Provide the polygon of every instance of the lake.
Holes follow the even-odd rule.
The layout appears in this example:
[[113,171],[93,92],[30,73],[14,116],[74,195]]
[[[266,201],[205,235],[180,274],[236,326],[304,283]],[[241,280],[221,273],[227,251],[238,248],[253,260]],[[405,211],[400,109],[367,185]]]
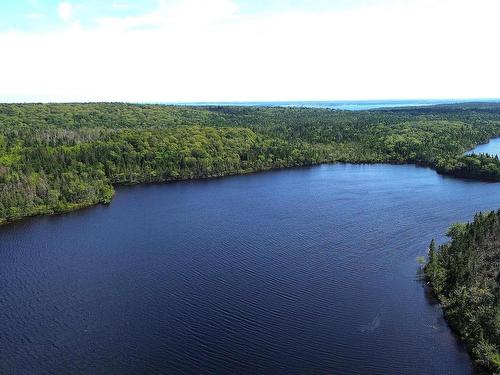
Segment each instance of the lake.
[[500,208],[500,184],[466,181],[440,176],[430,169],[411,166],[338,164],[285,170],[211,180],[119,188],[113,203],[59,216],[35,218],[0,228],[0,374],[38,373],[207,373],[230,374],[238,373],[433,374],[469,374],[474,372],[469,356],[444,322],[440,308],[417,279],[417,256],[424,255],[432,237],[442,242],[449,224],[472,219],[474,212]]

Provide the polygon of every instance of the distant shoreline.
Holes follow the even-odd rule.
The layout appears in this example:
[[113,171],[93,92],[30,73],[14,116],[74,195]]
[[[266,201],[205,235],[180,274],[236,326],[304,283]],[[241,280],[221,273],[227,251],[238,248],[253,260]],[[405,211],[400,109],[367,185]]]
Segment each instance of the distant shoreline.
[[232,106],[255,107],[294,107],[331,109],[355,111],[369,110],[387,108],[419,107],[437,105],[480,103],[500,103],[500,98],[493,98],[489,99],[405,99],[383,100],[343,100],[321,101],[226,101],[219,101],[178,102],[153,102],[149,103],[145,102],[139,104],[153,104],[183,106]]
[[142,105],[157,105],[181,107],[265,107],[303,108],[318,109],[327,109],[351,111],[368,111],[382,109],[398,109],[427,107],[443,105],[447,105],[496,104],[500,104],[500,98],[482,98],[478,99],[393,99],[383,100],[319,100],[265,101],[195,101],[191,102],[185,101],[120,101],[42,101],[0,101],[0,104],[119,104]]

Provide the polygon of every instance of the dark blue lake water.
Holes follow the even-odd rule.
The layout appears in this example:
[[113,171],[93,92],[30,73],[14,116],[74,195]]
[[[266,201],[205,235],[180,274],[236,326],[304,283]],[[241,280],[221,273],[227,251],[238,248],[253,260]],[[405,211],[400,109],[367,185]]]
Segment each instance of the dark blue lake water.
[[465,181],[439,176],[433,170],[411,166],[366,165],[325,165],[316,167],[278,171],[213,180],[120,188],[111,204],[56,217],[40,217],[0,228],[0,374],[198,373],[365,374],[470,374],[473,370],[469,357],[445,324],[440,308],[428,297],[422,284],[416,280],[417,256],[424,255],[430,239],[444,240],[443,234],[450,224],[471,219],[476,211],[500,208],[500,184]]

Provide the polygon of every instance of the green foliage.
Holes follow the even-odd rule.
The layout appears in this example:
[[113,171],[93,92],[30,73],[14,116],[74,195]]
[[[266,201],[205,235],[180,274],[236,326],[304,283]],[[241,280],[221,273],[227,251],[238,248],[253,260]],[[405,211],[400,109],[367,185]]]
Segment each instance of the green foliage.
[[448,320],[470,347],[472,353],[477,362],[494,372],[500,372],[500,215],[500,211],[486,214],[477,214],[472,223],[453,226],[448,233],[451,238],[450,242],[441,246],[437,252],[432,242],[429,252],[429,260],[425,268],[425,277],[441,301]]
[[257,134],[247,128],[216,128],[192,126],[163,129],[69,130],[61,132],[57,129],[34,130],[25,133],[16,132],[14,137],[10,137],[12,133],[6,132],[8,138],[15,142],[21,142],[21,147],[13,146],[0,160],[0,221],[5,222],[32,215],[62,212],[99,203],[109,203],[113,194],[113,184],[123,184],[204,178],[247,173],[254,171],[314,164],[323,161],[322,152],[315,147],[301,142],[290,142]]
[[500,105],[437,106],[430,108],[354,112],[307,108],[253,107],[195,107],[109,103],[89,103],[85,104],[0,104],[0,223],[32,215],[62,212],[98,203],[107,203],[112,199],[114,185],[216,177],[279,168],[309,165],[328,162],[375,163],[413,163],[435,167],[441,172],[464,177],[491,179],[496,180],[500,174],[498,159],[487,156],[459,157],[468,149],[500,133]]
[[441,173],[463,178],[476,179],[494,181],[500,181],[500,161],[498,156],[492,156],[487,154],[472,155],[450,158],[446,160],[440,160],[435,168]]

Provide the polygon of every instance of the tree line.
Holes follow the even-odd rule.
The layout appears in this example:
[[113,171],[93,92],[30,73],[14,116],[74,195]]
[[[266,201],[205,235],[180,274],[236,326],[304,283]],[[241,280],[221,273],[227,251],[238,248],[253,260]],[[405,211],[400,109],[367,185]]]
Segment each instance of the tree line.
[[468,345],[475,360],[493,373],[500,373],[500,211],[475,214],[474,220],[470,223],[453,225],[447,233],[451,240],[437,248],[433,240],[429,249],[428,262],[424,269],[425,277],[432,287],[441,302],[448,321],[460,336]]

